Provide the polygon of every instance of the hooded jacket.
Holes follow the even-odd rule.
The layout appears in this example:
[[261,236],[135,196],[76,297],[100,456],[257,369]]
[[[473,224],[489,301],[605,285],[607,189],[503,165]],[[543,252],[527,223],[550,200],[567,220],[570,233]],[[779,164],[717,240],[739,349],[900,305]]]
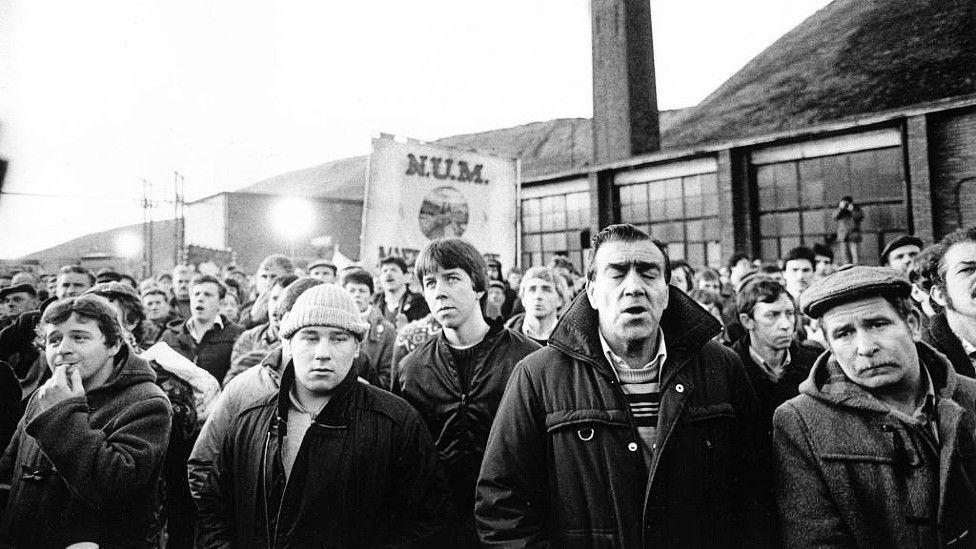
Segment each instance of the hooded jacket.
[[170,434],[171,410],[167,397],[155,383],[155,375],[149,364],[132,355],[124,345],[117,370],[105,384],[80,397],[69,398],[39,413],[36,394],[29,400],[24,416],[0,463],[0,483],[11,482],[10,496],[0,527],[0,547],[62,548],[79,541],[93,541],[103,548],[145,547],[152,534],[153,513],[158,503],[158,484]]
[[801,394],[777,408],[774,418],[778,508],[786,547],[976,547],[976,381],[957,375],[945,357],[921,341],[917,345],[920,362],[927,369],[936,395],[938,446],[897,418],[889,407],[846,378],[831,354],[821,356],[800,388]]
[[958,338],[952,331],[948,324],[945,311],[931,318],[928,328],[922,333],[922,339],[949,359],[957,374],[971,378],[976,378],[976,370]]
[[[509,378],[517,363],[540,347],[525,336],[504,328],[501,322],[494,322],[482,342],[471,348],[470,366],[471,378],[465,387],[458,373],[458,367],[443,331],[404,358],[393,386],[394,393],[402,396],[419,411],[430,432],[434,434],[436,447],[445,469],[456,506],[465,521],[470,524],[474,501],[474,490],[492,422]],[[473,540],[473,524],[470,529]]]
[[439,532],[449,522],[451,511],[444,483],[432,442],[418,415],[407,403],[383,390],[358,382],[352,369],[305,433],[289,477],[285,478],[281,455],[287,433],[287,420],[291,390],[295,380],[294,367],[290,362],[283,373],[279,392],[246,407],[236,417],[232,428],[226,435],[216,465],[210,472],[199,501],[199,528],[198,547],[276,547],[425,547],[425,540]]
[[599,319],[585,292],[579,295],[556,326],[548,346],[524,359],[512,376],[491,431],[477,487],[476,520],[484,547],[636,548],[649,547],[760,547],[772,543],[771,510],[768,445],[759,426],[757,402],[739,357],[711,339],[722,330],[719,322],[677,288],[669,288],[669,304],[660,319],[668,354],[660,377],[660,415],[650,461],[640,452],[641,439],[631,411],[599,341]]

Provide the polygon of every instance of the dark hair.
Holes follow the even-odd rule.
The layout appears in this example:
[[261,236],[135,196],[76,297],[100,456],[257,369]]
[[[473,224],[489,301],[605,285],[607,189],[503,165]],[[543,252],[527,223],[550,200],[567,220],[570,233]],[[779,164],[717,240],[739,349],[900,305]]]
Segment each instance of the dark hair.
[[[679,259],[672,262],[670,266],[670,269],[672,273],[676,271],[684,271],[688,287],[681,289],[687,292],[693,289],[695,281],[696,271],[691,265],[684,260]],[[669,276],[668,282],[670,282],[670,278]]]
[[835,260],[833,251],[831,247],[823,243],[813,243],[812,250],[815,256],[818,255],[830,258],[831,261]]
[[406,261],[402,258],[398,256],[388,256],[381,259],[379,263],[379,267],[381,268],[386,265],[396,265],[400,269],[402,273],[406,274],[408,271],[408,267]]
[[709,267],[704,267],[696,276],[696,281],[708,280],[711,281],[721,281],[721,277],[719,273],[713,269]]
[[121,282],[122,275],[114,271],[108,270],[103,270],[96,275],[96,283],[115,282]]
[[782,273],[783,269],[779,265],[775,263],[763,263],[759,269],[758,272],[762,274],[775,274]]
[[119,282],[127,283],[134,289],[138,289],[138,283],[135,278],[127,274],[121,274]]
[[239,303],[241,300],[241,290],[239,282],[233,278],[225,277],[223,283],[228,291],[232,289],[235,296]]
[[736,306],[738,313],[747,315],[751,319],[757,303],[774,303],[780,299],[780,297],[785,295],[796,308],[796,302],[783,285],[773,279],[761,278],[747,284],[739,290],[736,296]]
[[85,294],[80,296],[63,299],[52,303],[44,312],[37,328],[38,335],[43,339],[44,325],[60,324],[68,320],[73,312],[83,318],[95,321],[104,337],[106,347],[111,347],[120,342],[122,338],[122,328],[116,314],[104,297],[92,294]]
[[223,283],[217,278],[211,275],[205,274],[196,276],[192,279],[189,287],[192,288],[195,286],[206,283],[212,283],[216,285],[218,289],[218,298],[223,299],[226,295],[227,290]]
[[751,260],[747,254],[740,252],[732,254],[727,263],[727,266],[730,270],[736,266],[740,261],[744,259],[748,261]]
[[[927,294],[929,293],[934,284],[935,279],[937,275],[938,263],[936,257],[939,253],[940,245],[936,244],[925,248],[914,258],[909,262],[906,273],[911,283]],[[943,307],[933,299],[929,299],[929,305],[937,314],[943,312]]]
[[68,265],[60,268],[58,275],[73,274],[82,274],[87,276],[89,280],[89,285],[94,285],[96,281],[94,274],[90,271],[80,266],[76,265]]
[[357,269],[344,274],[341,285],[344,287],[349,283],[367,286],[370,294],[374,292],[373,278],[370,274],[363,270]]
[[168,302],[169,297],[167,293],[163,290],[159,288],[153,288],[143,292],[141,295],[142,298],[152,295],[158,295],[164,298]]
[[799,246],[790,250],[784,260],[784,265],[790,261],[799,260],[807,260],[812,268],[816,265],[816,260],[814,252],[811,249],[804,246]]
[[721,312],[726,304],[719,293],[712,290],[700,289],[697,288],[690,291],[688,294],[694,301],[709,306],[715,306]]
[[101,296],[110,302],[115,301],[121,309],[124,325],[133,325],[132,334],[137,342],[143,336],[142,323],[145,318],[145,310],[140,299],[133,293],[129,293],[109,290],[113,284],[111,283],[100,283],[88,290],[85,294]]
[[417,257],[414,267],[417,279],[422,283],[425,276],[434,274],[436,271],[459,268],[465,272],[471,278],[475,292],[485,292],[487,287],[487,267],[485,259],[472,244],[460,238],[441,238],[426,245]]
[[285,289],[291,284],[296,281],[299,277],[293,274],[287,274],[276,279],[272,287],[276,286]]
[[258,268],[267,268],[271,265],[279,266],[287,274],[292,274],[294,271],[294,266],[291,259],[281,254],[273,254],[264,258]]
[[600,247],[607,242],[627,242],[650,241],[660,250],[664,258],[664,268],[665,282],[670,282],[672,266],[666,247],[661,241],[651,238],[648,234],[629,224],[614,224],[606,227],[592,237],[586,273],[587,279],[593,281],[596,267],[595,258]]
[[932,253],[932,260],[935,265],[933,280],[933,286],[937,286],[945,291],[945,278],[947,267],[945,263],[945,256],[948,250],[955,244],[966,242],[976,242],[976,227],[971,227],[967,228],[961,228],[945,236],[936,246]]
[[844,201],[852,203],[855,201],[853,199],[851,195],[846,195],[841,198],[841,201]]

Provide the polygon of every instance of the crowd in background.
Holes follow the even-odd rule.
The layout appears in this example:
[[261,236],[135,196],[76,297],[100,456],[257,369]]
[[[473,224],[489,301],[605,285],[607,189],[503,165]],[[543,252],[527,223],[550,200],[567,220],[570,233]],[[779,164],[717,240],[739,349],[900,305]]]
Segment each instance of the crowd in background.
[[[494,463],[509,463],[512,444],[539,428],[556,438],[565,424],[570,437],[595,437],[593,425],[633,428],[640,435],[627,445],[648,463],[658,463],[655,428],[666,419],[665,379],[628,378],[600,309],[600,340],[588,312],[598,308],[600,271],[579,272],[565,256],[555,256],[549,264],[506,268],[458,238],[434,242],[411,266],[401,257],[385,257],[378,266],[339,268],[323,259],[300,266],[282,254],[269,255],[252,274],[227,265],[216,274],[203,274],[187,264],[142,280],[108,269],[93,273],[71,264],[54,273],[0,273],[0,447],[8,448],[0,464],[4,501],[0,546],[50,546],[97,537],[106,546],[250,546],[283,539],[296,546],[328,540],[364,546],[381,545],[386,534],[403,527],[397,540],[457,547],[503,542],[497,531],[519,531],[523,518],[500,506],[514,497],[504,483],[525,471],[497,470],[481,463],[487,451]],[[752,258],[737,252],[719,269],[665,257],[669,297],[661,322],[660,366],[685,353],[739,358],[756,405],[752,428],[772,446],[775,410],[798,395],[818,360],[837,348],[820,314],[810,314],[803,297],[812,288],[852,268],[836,264],[830,246],[796,247],[780,258]],[[910,303],[922,339],[945,356],[958,376],[976,376],[976,286],[968,274],[976,270],[976,228],[930,244],[908,234],[889,241],[880,262],[910,281]],[[534,361],[585,360],[594,349],[599,361],[610,361],[633,415],[584,409],[575,416],[532,416],[538,393],[511,394],[543,383],[530,368]],[[65,325],[98,321],[115,375],[129,381],[83,379],[88,396],[70,379],[80,362],[62,358],[55,347],[74,335]],[[348,342],[352,387],[343,379],[319,391],[300,379],[304,351],[314,365],[325,339],[340,359]],[[679,304],[682,317],[699,319],[681,331],[702,336],[689,351],[670,339]],[[372,457],[329,437],[354,425]],[[99,451],[106,435],[115,445],[141,439],[110,460]],[[593,510],[563,513],[547,507],[537,521],[589,515]],[[690,453],[708,453],[721,437],[711,430]],[[107,435],[128,414],[137,427],[123,436]],[[34,494],[56,475],[63,475],[61,491]],[[338,486],[329,475],[339,475],[353,483],[330,495],[316,489]],[[660,501],[677,509],[686,504],[670,492]],[[498,408],[526,406],[524,416],[504,415]],[[614,504],[584,492],[585,506]],[[757,534],[754,539],[775,547],[779,535]],[[496,412],[509,428],[496,434],[492,426]],[[622,277],[642,259],[621,260]],[[671,531],[664,545],[681,545],[682,536]],[[515,366],[525,358],[525,376],[514,381]],[[687,385],[715,383],[714,372]],[[604,532],[608,539],[626,539],[624,530]],[[311,368],[310,375],[335,376],[336,371]],[[80,401],[82,417],[62,409]],[[323,518],[328,512],[345,518],[345,525]],[[69,431],[87,420],[94,431]],[[575,503],[547,500],[547,505],[574,507]],[[127,510],[113,507],[116,499],[129,502]],[[973,495],[974,480],[959,489]],[[780,506],[782,529],[791,525]],[[538,350],[559,340],[551,354]],[[880,296],[892,281],[877,282]],[[62,517],[55,521],[39,515],[50,512]],[[591,536],[581,546],[601,545]],[[539,490],[561,491],[550,482]],[[103,312],[115,314],[115,329]],[[56,414],[57,426],[42,421]],[[91,526],[101,521],[114,531]]]

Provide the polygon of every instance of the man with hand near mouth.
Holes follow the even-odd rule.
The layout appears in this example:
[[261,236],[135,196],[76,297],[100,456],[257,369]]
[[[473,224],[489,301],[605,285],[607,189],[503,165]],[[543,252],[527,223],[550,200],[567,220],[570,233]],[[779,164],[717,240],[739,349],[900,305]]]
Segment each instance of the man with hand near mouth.
[[759,400],[763,424],[767,432],[771,430],[773,413],[779,405],[799,394],[798,388],[801,382],[806,379],[810,369],[820,353],[816,350],[800,344],[795,335],[796,305],[792,297],[782,285],[772,280],[760,279],[745,285],[738,293],[736,304],[742,326],[747,330],[747,334],[733,344],[732,348],[742,360]]
[[194,278],[190,285],[190,318],[184,321],[180,320],[170,323],[167,330],[160,339],[189,360],[206,370],[218,380],[223,380],[230,367],[230,361],[234,343],[243,331],[242,327],[231,322],[219,314],[220,300],[226,295],[226,288],[217,278],[210,275],[202,275]]
[[29,401],[19,427],[0,462],[0,484],[10,485],[9,500],[0,525],[0,547],[62,548],[80,541],[94,542],[103,547],[148,547],[151,526],[159,495],[157,488],[169,437],[171,406],[164,392],[154,384],[155,376],[149,364],[135,356],[123,341],[122,328],[114,310],[99,296],[83,296],[58,301],[47,308],[39,325],[46,359],[54,375],[36,391]]
[[473,245],[459,238],[432,241],[417,256],[415,270],[424,290],[424,298],[443,330],[406,356],[400,363],[392,385],[394,393],[402,396],[419,411],[430,432],[435,435],[435,443],[446,473],[454,504],[460,515],[461,524],[448,546],[458,548],[479,547],[474,525],[474,490],[490,427],[507,382],[517,362],[540,347],[525,335],[504,328],[501,320],[490,324],[484,318],[481,306],[488,285],[486,261]]
[[354,365],[368,327],[361,317],[352,297],[336,285],[322,284],[303,291],[281,324],[281,337],[290,345],[291,357],[283,373],[278,391],[242,408],[218,445],[221,450],[200,491],[198,547],[430,547],[430,540],[450,523],[451,509],[440,466],[429,434],[416,412],[407,403],[385,391],[358,381]]
[[545,348],[524,359],[513,374],[491,431],[477,487],[476,520],[484,547],[751,547],[778,546],[773,532],[765,438],[759,426],[755,396],[738,356],[711,339],[722,330],[719,322],[681,290],[669,285],[671,269],[665,246],[631,225],[610,225],[594,236],[590,252],[586,290],[565,312]]
[[829,351],[818,359],[796,397],[778,407],[773,418],[777,481],[777,499],[784,547],[974,547],[976,519],[976,381],[958,375],[945,357],[919,339],[919,318],[909,299],[911,285],[902,272],[887,268],[857,267],[842,269],[812,286],[800,299],[804,314],[819,319]]

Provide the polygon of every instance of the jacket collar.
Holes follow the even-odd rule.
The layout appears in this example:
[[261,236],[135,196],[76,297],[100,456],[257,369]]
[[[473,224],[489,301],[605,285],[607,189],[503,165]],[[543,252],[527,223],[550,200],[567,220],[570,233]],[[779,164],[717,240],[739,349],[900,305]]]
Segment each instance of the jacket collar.
[[[357,368],[354,364],[350,369],[344,380],[334,389],[331,398],[316,417],[315,422],[327,426],[348,426],[348,406],[360,387]],[[290,393],[295,383],[295,375],[293,359],[284,368],[281,378],[277,402],[278,421],[282,426],[286,424],[290,402]]]
[[[717,320],[679,289],[669,286],[669,304],[662,315],[660,326],[664,334],[669,357],[668,364],[680,361],[699,348],[720,332],[722,328]],[[549,345],[577,358],[587,361],[608,376],[613,375],[607,360],[603,358],[602,347],[599,338],[599,321],[598,312],[592,308],[585,290],[576,298],[557,324],[549,340]]]
[[[817,359],[808,376],[800,385],[800,393],[836,406],[886,413],[891,409],[873,397],[866,390],[848,379],[831,352],[825,352]],[[952,399],[957,387],[958,379],[954,369],[946,357],[924,342],[920,341],[916,343],[920,365],[927,370],[936,393],[941,399]]]

